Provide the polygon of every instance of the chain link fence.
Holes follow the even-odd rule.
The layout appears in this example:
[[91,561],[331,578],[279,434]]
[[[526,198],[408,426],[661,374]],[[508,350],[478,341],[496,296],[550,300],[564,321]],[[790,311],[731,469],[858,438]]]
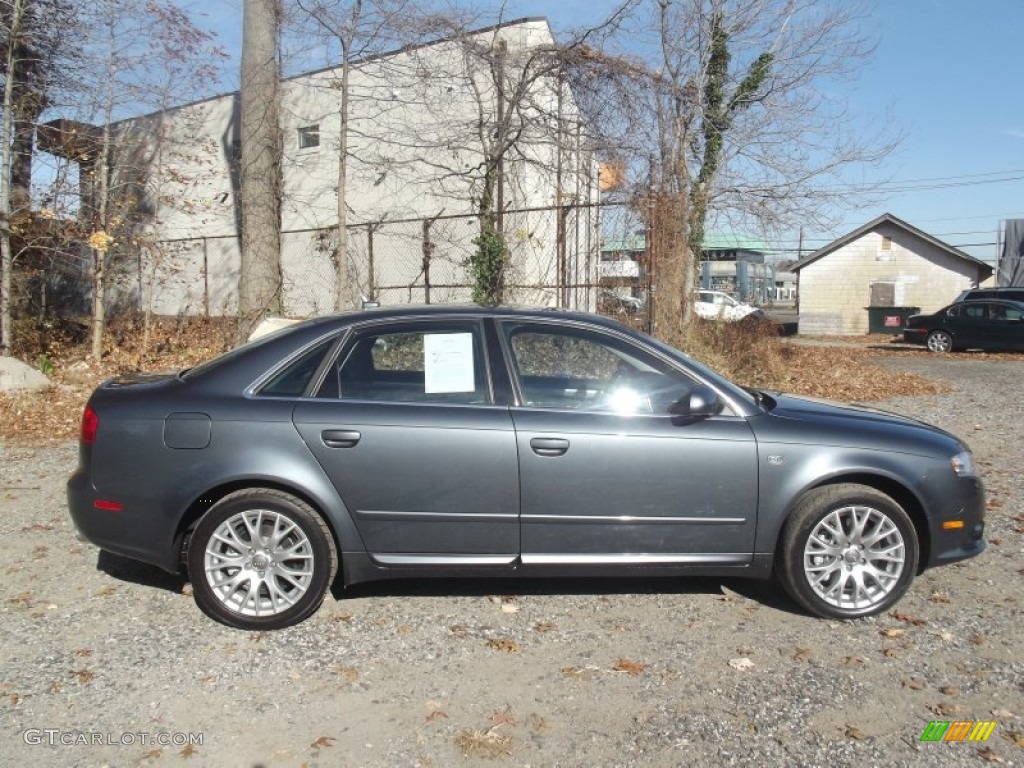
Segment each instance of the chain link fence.
[[[462,303],[471,301],[473,283],[469,263],[479,231],[479,218],[474,215],[440,215],[433,217],[349,224],[345,276],[351,283],[350,295],[385,305]],[[499,221],[509,249],[504,283],[506,303],[595,311],[599,305],[603,206],[589,205],[505,211]],[[136,286],[121,292],[137,294],[139,307],[161,315],[234,316],[238,310],[237,287],[241,261],[238,237],[227,236],[164,241],[142,250],[136,261]],[[284,315],[299,317],[328,313],[337,307],[339,247],[336,228],[282,232],[281,239],[282,299]]]

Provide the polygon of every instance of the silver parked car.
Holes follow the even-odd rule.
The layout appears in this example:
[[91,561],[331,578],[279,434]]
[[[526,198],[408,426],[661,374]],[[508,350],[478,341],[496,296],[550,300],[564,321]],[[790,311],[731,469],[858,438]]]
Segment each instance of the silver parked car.
[[799,605],[822,617],[852,618],[880,613],[897,601],[922,569],[968,558],[983,551],[983,489],[967,446],[952,435],[917,421],[871,410],[740,388],[676,350],[608,319],[580,313],[436,306],[381,309],[307,320],[181,373],[130,375],[106,382],[93,393],[83,413],[79,464],[68,484],[69,510],[80,533],[103,549],[173,571],[186,566],[199,607],[216,620],[245,629],[283,628],[315,613],[339,571],[344,584],[401,577],[452,576],[704,575],[779,579]]

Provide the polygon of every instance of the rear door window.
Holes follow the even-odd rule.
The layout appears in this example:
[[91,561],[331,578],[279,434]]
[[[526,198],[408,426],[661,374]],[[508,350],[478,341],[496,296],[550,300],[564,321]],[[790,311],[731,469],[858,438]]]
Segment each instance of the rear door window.
[[490,404],[491,398],[480,324],[475,321],[427,322],[378,325],[356,333],[328,372],[317,396],[323,398],[333,398],[399,402],[474,404]]

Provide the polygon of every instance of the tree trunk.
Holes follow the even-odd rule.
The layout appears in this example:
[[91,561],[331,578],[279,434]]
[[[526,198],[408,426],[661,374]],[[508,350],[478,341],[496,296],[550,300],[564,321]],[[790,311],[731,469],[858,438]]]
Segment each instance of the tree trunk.
[[23,0],[13,0],[11,11],[11,21],[8,38],[6,70],[8,74],[4,87],[2,124],[0,128],[0,327],[0,355],[9,355],[13,341],[12,325],[12,291],[13,253],[11,239],[11,178],[13,143],[13,103],[16,41],[21,37],[25,8]]
[[678,343],[682,332],[687,293],[693,288],[686,281],[693,268],[687,264],[689,254],[684,229],[686,210],[685,195],[656,193],[652,210],[651,243],[655,290],[654,335],[670,343]]
[[342,311],[360,308],[362,304],[356,276],[350,256],[350,244],[347,226],[347,156],[349,121],[349,91],[350,69],[349,54],[345,51],[343,65],[341,91],[340,95],[341,103],[340,107],[337,194],[337,211],[338,221],[336,275],[337,284],[336,299],[336,311]]
[[280,213],[281,179],[281,141],[279,119],[279,66],[277,58],[278,11],[276,0],[245,0],[241,73],[241,188],[242,242],[239,284],[239,339],[244,340],[255,325],[268,314],[281,312]]

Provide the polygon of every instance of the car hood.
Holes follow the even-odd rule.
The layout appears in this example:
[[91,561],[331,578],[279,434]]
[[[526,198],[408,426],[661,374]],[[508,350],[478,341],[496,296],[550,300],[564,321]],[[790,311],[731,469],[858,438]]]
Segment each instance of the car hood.
[[925,422],[879,409],[858,404],[844,404],[828,400],[771,393],[775,405],[764,413],[764,418],[754,417],[754,426],[759,438],[770,439],[780,442],[797,442],[803,444],[838,445],[878,450],[886,450],[945,457],[966,449],[965,445],[952,434]]

